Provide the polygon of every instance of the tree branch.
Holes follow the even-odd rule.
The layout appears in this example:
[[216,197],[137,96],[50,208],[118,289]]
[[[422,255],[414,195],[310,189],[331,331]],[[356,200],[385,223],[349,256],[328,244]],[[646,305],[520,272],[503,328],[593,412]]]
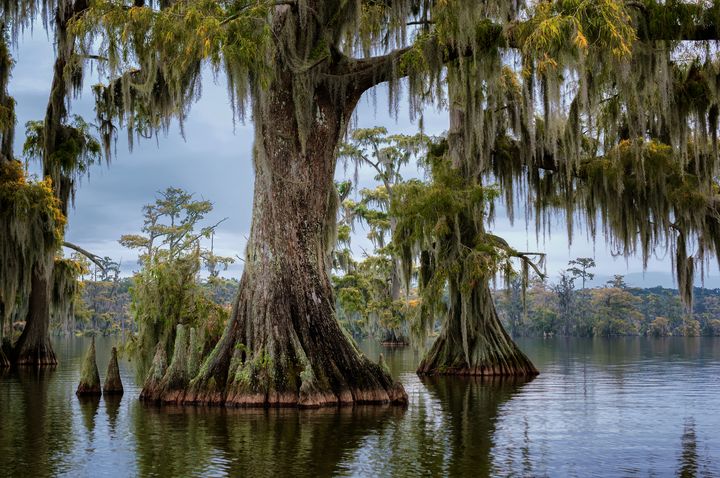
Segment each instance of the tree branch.
[[[670,41],[701,41],[720,40],[720,26],[716,23],[713,11],[696,4],[682,3],[667,5],[653,4],[656,8],[649,8],[644,4],[634,1],[629,1],[626,6],[638,10],[636,30],[639,41],[647,42]],[[403,56],[413,49],[413,45],[392,51],[385,55],[361,59],[346,57],[336,75],[341,76],[349,75],[355,77],[357,87],[360,93],[388,80],[406,76],[411,72],[402,70],[400,62]],[[489,20],[477,31],[482,37],[481,49],[501,48],[518,49],[522,48],[522,41],[514,34],[523,22],[513,22],[506,28]],[[470,48],[458,49],[454,47],[439,45],[443,50],[443,63],[447,63],[463,56],[470,56],[480,53]],[[692,18],[697,22],[691,25],[679,23],[681,18]],[[410,22],[409,24],[432,24],[432,20],[420,22]]]
[[81,247],[69,242],[65,241],[62,244],[62,246],[76,251],[86,257],[104,271],[105,271],[105,266],[101,261],[100,257],[88,251]]

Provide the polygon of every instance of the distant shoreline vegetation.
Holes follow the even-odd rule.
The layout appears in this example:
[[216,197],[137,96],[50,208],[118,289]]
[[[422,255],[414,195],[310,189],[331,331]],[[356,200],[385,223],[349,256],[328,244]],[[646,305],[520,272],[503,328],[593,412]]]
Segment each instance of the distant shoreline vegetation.
[[[506,329],[515,337],[570,336],[587,337],[636,336],[662,337],[667,336],[720,336],[720,288],[710,289],[695,287],[693,313],[689,314],[680,300],[678,290],[660,287],[644,288],[626,286],[624,282],[577,290],[565,290],[561,284],[536,281],[531,284],[526,293],[524,307],[520,281],[513,281],[507,288],[494,291],[499,314]],[[81,297],[77,303],[74,320],[69,324],[55,319],[52,324],[55,335],[109,335],[137,332],[137,327],[130,314],[132,278],[125,277],[114,280],[87,280],[82,282]],[[230,307],[238,286],[237,279],[222,279],[200,285],[209,292],[215,302],[226,307]],[[357,338],[375,338],[382,342],[384,337],[366,321],[350,324],[345,313],[343,324]],[[570,294],[569,307],[565,304]]]
[[[75,315],[69,322],[59,317],[53,317],[51,324],[53,334],[62,336],[69,335],[99,335],[131,334],[138,331],[138,325],[132,317],[131,309],[132,297],[131,292],[134,282],[133,277],[116,277],[105,280],[87,280],[81,281],[80,296],[75,303]],[[227,279],[219,277],[209,281],[203,281],[199,283],[200,288],[206,291],[213,302],[229,310],[239,285],[238,279]]]
[[523,296],[521,284],[517,281],[512,281],[506,289],[494,291],[500,317],[505,327],[514,337],[561,336],[593,337],[636,336],[664,337],[669,336],[720,336],[720,289],[694,288],[694,298],[692,312],[682,304],[678,290],[659,287],[646,288],[630,287],[625,283],[622,276],[616,276],[604,286],[576,290],[573,283],[562,274],[556,285],[538,281],[533,283]]

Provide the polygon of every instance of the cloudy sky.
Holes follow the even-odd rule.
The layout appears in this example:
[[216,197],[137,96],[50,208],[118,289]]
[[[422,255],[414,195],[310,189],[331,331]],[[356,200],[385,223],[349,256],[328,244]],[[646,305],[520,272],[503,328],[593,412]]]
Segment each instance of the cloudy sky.
[[[218,232],[215,242],[216,252],[228,256],[243,255],[251,217],[253,174],[251,155],[253,136],[251,122],[234,124],[223,78],[215,80],[208,73],[204,80],[202,98],[192,109],[185,127],[185,140],[181,136],[176,125],[166,137],[136,142],[133,152],[129,152],[122,132],[111,166],[96,166],[78,189],[74,210],[70,214],[67,239],[99,255],[121,260],[124,273],[129,275],[137,266],[135,253],[119,245],[117,241],[122,234],[139,232],[142,224],[141,206],[154,201],[155,193],[169,186],[181,187],[216,204],[209,223],[227,217]],[[570,247],[561,221],[553,234],[536,242],[533,225],[527,228],[522,218],[512,225],[500,210],[492,230],[518,249],[547,252],[547,271],[553,279],[574,257],[594,257],[598,265],[596,283],[602,283],[614,274],[625,274],[628,282],[633,285],[673,287],[670,258],[662,253],[652,260],[644,274],[639,260],[614,257],[600,238],[595,244],[577,232]],[[24,35],[18,50],[13,53],[16,60],[10,91],[17,101],[17,155],[21,151],[25,121],[43,118],[48,95],[53,59],[52,44],[41,27]],[[419,126],[411,122],[407,111],[402,108],[396,120],[389,114],[385,103],[386,91],[382,85],[362,100],[357,112],[357,127],[385,126],[390,132],[414,134]],[[447,113],[428,109],[423,117],[427,134],[440,134],[447,129]],[[72,112],[92,121],[94,116],[89,85],[97,80],[89,76],[84,95],[72,103]],[[360,170],[360,187],[373,185],[373,173],[369,170]],[[705,286],[720,287],[717,267],[712,267]],[[357,228],[354,245],[367,247],[364,230]],[[238,276],[243,268],[238,262],[228,270],[228,275]],[[338,166],[338,178],[354,174]]]

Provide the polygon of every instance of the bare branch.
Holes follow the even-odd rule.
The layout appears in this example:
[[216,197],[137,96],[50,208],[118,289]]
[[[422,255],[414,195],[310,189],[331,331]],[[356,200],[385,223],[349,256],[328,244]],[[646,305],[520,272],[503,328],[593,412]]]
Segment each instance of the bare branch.
[[81,247],[69,242],[64,241],[62,245],[64,247],[74,250],[79,253],[86,257],[101,269],[105,272],[105,267],[100,257],[92,253]]

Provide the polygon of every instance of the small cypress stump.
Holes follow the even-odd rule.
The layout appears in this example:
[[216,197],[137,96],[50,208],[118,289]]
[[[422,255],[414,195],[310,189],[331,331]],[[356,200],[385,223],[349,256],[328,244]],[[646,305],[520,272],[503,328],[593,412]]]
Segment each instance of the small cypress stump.
[[117,355],[117,348],[113,346],[111,359],[109,363],[105,381],[103,388],[103,393],[106,394],[122,395],[124,391],[120,376]]
[[77,396],[98,395],[102,394],[99,374],[96,362],[96,357],[95,338],[93,337],[91,345],[85,357],[81,373],[80,380],[76,393]]

